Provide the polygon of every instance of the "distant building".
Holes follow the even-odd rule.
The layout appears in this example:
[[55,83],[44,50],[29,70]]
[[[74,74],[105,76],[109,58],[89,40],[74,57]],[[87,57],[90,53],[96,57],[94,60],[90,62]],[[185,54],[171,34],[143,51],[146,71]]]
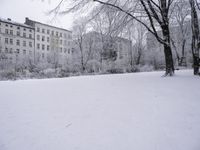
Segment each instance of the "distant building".
[[102,52],[106,50],[105,46],[108,46],[109,48],[109,44],[112,44],[113,50],[114,51],[115,51],[117,55],[116,59],[118,60],[123,59],[128,60],[129,55],[132,48],[132,42],[130,40],[120,37],[111,37],[107,35],[103,34],[103,35],[97,32],[93,31],[89,32],[90,33],[85,34],[85,38],[88,42],[88,39],[92,39],[93,44],[96,50],[99,50],[97,51]]
[[34,43],[35,49],[35,53],[36,53],[35,57],[36,61],[46,61],[51,62],[56,60],[59,62],[57,63],[63,64],[65,61],[66,58],[67,60],[70,56],[71,58],[72,50],[72,32],[68,30],[45,24],[41,23],[37,21],[29,20],[31,19],[27,18],[26,17],[25,24],[30,26],[34,28],[35,32],[34,38],[35,40],[35,45]]
[[62,64],[66,62],[64,61],[72,56],[72,32],[68,30],[52,26],[35,21],[26,18],[25,24],[15,22],[10,19],[0,19],[0,61],[6,61],[12,63],[22,63],[27,64],[25,63],[29,61],[40,62],[45,62]]
[[29,61],[33,61],[34,57],[34,40],[35,42],[34,35],[34,29],[33,27],[28,25],[15,22],[8,18],[9,19],[1,19],[0,17],[0,61],[7,61],[13,63],[17,63],[21,62],[21,63],[31,60]]

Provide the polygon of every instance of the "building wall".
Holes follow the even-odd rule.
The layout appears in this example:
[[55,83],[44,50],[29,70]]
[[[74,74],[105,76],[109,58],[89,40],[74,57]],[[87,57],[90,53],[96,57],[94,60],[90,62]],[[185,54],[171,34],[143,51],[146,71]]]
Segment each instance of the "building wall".
[[34,28],[33,28],[30,26],[25,25],[11,21],[11,20],[0,19],[0,49],[1,61],[6,61],[14,63],[25,63],[30,60],[32,60],[33,62],[34,56]]
[[[132,42],[124,38],[118,37],[112,37],[113,43],[114,41],[114,46],[115,50],[117,53],[117,60],[123,60],[121,59],[128,60],[129,54],[131,50]],[[109,37],[105,35],[101,35],[100,33],[96,32],[90,32],[85,35],[87,41],[89,38],[93,40],[93,44],[95,48],[96,49],[100,51],[102,51],[103,47],[103,46],[107,40],[111,40],[110,39]],[[102,40],[103,37],[103,42]]]
[[66,60],[70,58],[72,54],[72,32],[64,29],[55,27],[45,24],[40,23],[35,21],[29,20],[27,17],[26,20],[25,24],[31,25],[34,27],[35,31],[35,46],[36,60],[39,61],[47,62],[58,61],[59,64],[64,64]]

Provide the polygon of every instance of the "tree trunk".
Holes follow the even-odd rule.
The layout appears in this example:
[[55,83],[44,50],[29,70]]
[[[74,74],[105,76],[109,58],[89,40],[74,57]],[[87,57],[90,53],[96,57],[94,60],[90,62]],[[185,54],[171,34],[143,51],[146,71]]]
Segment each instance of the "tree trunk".
[[186,40],[184,39],[182,43],[182,57],[185,57],[185,46]]
[[162,26],[162,30],[163,36],[164,39],[166,44],[164,44],[164,49],[165,61],[166,69],[165,76],[169,76],[168,75],[172,76],[174,73],[174,65],[173,61],[172,52],[170,44],[170,34],[168,24],[166,24]]
[[184,39],[182,43],[182,55],[180,61],[179,66],[187,66],[185,54],[185,46],[186,40]]
[[141,56],[141,48],[138,48],[138,55],[136,61],[136,65],[139,65],[140,64]]
[[200,63],[199,56],[200,42],[199,27],[198,17],[196,9],[194,0],[190,0],[191,12],[191,18],[192,34],[192,47],[193,61],[194,75],[199,75],[199,61]]
[[164,47],[165,60],[166,68],[165,76],[170,75],[171,77],[174,73],[174,67],[172,54],[171,47],[170,46],[165,44]]
[[178,63],[178,66],[180,66],[180,57],[175,44],[173,40],[171,38],[171,42],[176,54],[176,58]]
[[194,75],[199,75],[199,63],[200,65],[199,54],[198,47],[195,46],[198,46],[196,42],[197,42],[195,39],[194,35],[192,38],[192,47],[193,61],[193,71]]

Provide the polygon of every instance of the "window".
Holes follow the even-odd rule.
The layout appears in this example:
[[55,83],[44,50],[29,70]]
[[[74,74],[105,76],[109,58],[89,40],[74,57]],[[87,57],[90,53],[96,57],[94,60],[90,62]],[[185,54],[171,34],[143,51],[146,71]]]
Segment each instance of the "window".
[[20,40],[17,40],[16,43],[16,45],[20,46]]
[[16,53],[19,54],[20,52],[20,50],[18,49],[16,49]]
[[38,26],[37,28],[37,32],[40,32],[40,28]]
[[45,56],[43,52],[42,54],[42,58],[46,57]]
[[26,33],[23,33],[23,37],[26,37]]
[[9,33],[7,28],[6,30],[5,28],[5,33],[8,34]]
[[19,25],[17,28],[18,29],[20,29]]
[[10,39],[10,44],[13,45],[13,39]]
[[58,36],[58,32],[56,32],[56,36]]
[[47,42],[49,42],[49,37],[47,37]]
[[9,53],[12,54],[13,53],[13,49],[11,47]]
[[29,38],[32,38],[32,34],[29,34]]
[[8,27],[8,24],[6,24],[6,27]]
[[10,25],[11,28],[14,26]]
[[5,43],[8,44],[8,38],[5,38]]
[[24,31],[26,31],[26,28],[24,28]]
[[65,49],[64,47],[64,53],[68,52],[67,51],[66,47]]
[[37,44],[37,49],[40,49],[40,44]]
[[20,31],[17,31],[17,36],[20,36]]
[[23,45],[25,48],[26,45],[26,41],[23,41]]
[[45,50],[45,46],[46,45],[42,44],[42,50]]
[[54,32],[53,30],[51,34],[54,36]]
[[5,53],[8,53],[8,48],[6,46],[5,50]]
[[13,30],[10,30],[10,35],[13,35]]
[[60,40],[60,44],[62,45],[62,40]]
[[68,54],[70,54],[70,49],[68,49]]
[[42,33],[45,33],[45,29],[42,29]]
[[26,50],[23,50],[23,54],[26,55]]
[[71,35],[69,33],[68,38],[69,39],[71,39]]
[[50,32],[50,30],[47,30],[47,34],[51,33]]
[[29,47],[32,47],[32,42],[29,42]]
[[47,51],[49,51],[49,45],[47,45]]
[[31,28],[29,31],[30,32],[32,32]]
[[45,41],[45,36],[42,36],[42,41]]
[[40,39],[40,35],[37,35],[37,39],[39,42]]
[[67,41],[65,39],[64,43],[65,47],[67,45]]
[[62,33],[60,33],[60,37],[62,37]]
[[60,51],[62,54],[62,48],[61,46]]
[[67,38],[66,32],[65,34],[64,32],[64,37]]
[[68,45],[69,47],[70,43],[68,40]]

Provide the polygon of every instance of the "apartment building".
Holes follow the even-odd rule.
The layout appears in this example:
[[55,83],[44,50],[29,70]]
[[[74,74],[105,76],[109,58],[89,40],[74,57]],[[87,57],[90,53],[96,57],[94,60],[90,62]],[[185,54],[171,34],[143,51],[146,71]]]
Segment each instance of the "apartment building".
[[[126,60],[130,59],[128,57],[130,56],[130,52],[132,48],[132,42],[130,40],[120,37],[113,37],[111,38],[110,36],[103,34],[103,35],[97,32],[93,31],[91,31],[84,35],[84,39],[87,41],[92,41],[92,43],[90,42],[88,43],[92,44],[93,48],[100,52],[106,51],[104,50],[103,50],[106,45],[109,47],[108,43],[109,44],[112,43],[113,48],[117,55],[117,60],[122,60],[122,59]],[[86,41],[86,48],[88,47]],[[111,40],[113,41],[110,41]]]
[[25,63],[28,61],[33,61],[34,57],[34,29],[33,27],[28,25],[15,22],[8,18],[9,19],[4,19],[0,18],[0,60],[1,62],[4,61],[12,63],[17,63],[15,64],[21,63]]
[[52,63],[57,63],[61,64],[65,63],[66,60],[71,57],[73,51],[72,50],[72,32],[68,30],[61,28],[60,28],[46,24],[32,20],[26,17],[25,24],[34,28],[35,32],[34,36],[35,42],[35,57],[36,61],[46,61]]

